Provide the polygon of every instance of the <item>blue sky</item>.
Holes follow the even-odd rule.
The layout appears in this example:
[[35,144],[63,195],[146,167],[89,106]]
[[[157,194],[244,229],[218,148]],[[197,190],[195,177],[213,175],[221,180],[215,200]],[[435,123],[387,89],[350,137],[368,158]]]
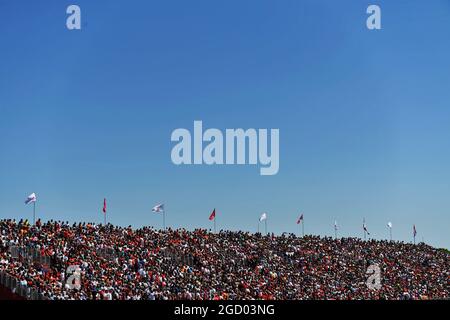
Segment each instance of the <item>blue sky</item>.
[[[0,218],[31,217],[32,209],[22,203],[31,191],[38,194],[37,212],[40,218],[102,222],[101,206],[104,197],[108,198],[109,222],[122,225],[162,225],[162,218],[151,213],[151,207],[160,202],[166,203],[168,225],[176,227],[213,227],[207,219],[211,210],[217,207],[218,227],[256,231],[258,215],[267,211],[269,232],[299,232],[296,220],[302,210],[305,214],[305,232],[332,236],[334,220],[338,220],[340,236],[362,236],[362,218],[366,218],[369,230],[376,239],[388,238],[387,222],[392,220],[394,239],[412,241],[412,225],[417,224],[418,239],[439,247],[450,247],[450,1],[312,1],[285,0],[169,1],[0,1]],[[274,176],[260,176],[258,166],[174,166],[171,161],[171,132],[178,127],[192,129],[194,120],[202,120],[205,128],[280,128],[280,172]],[[82,9],[82,31],[66,30],[66,7],[74,2]],[[369,31],[366,27],[366,9],[369,4],[379,4],[382,11],[382,31]]]

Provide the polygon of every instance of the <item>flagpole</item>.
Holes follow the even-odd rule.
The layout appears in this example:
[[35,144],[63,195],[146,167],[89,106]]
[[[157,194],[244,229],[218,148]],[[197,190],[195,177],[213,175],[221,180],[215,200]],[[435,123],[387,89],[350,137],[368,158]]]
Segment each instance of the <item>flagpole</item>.
[[416,244],[416,237],[417,233],[415,225],[413,225],[413,231],[414,245]]
[[104,198],[102,211],[104,215],[104,224],[106,227],[106,219],[107,211],[106,198]]
[[390,229],[390,241],[392,241],[392,227],[388,228]]
[[216,233],[216,215],[214,218],[214,233]]
[[302,236],[304,237],[305,236],[304,229],[304,217],[302,220]]
[[366,240],[366,235],[367,231],[366,233],[365,219],[363,219],[363,226],[364,236],[364,240]]
[[33,204],[33,225],[35,225],[35,213],[36,201],[34,201]]
[[163,230],[166,230],[165,217],[165,209],[163,212]]
[[163,213],[163,228],[165,232],[166,229],[166,224],[165,220],[166,214],[166,209],[164,206]]
[[259,228],[260,230],[260,222],[258,219],[257,232],[258,233],[260,232]]
[[265,234],[267,235],[268,234],[267,231],[267,218],[263,221],[265,221]]

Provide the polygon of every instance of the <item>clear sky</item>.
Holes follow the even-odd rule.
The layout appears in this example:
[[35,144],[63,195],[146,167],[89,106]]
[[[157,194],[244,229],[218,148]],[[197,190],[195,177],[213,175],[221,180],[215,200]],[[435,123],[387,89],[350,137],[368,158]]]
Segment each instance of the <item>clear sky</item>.
[[[146,225],[162,226],[162,217],[151,213],[151,207],[164,201],[167,211],[167,224],[174,227],[213,227],[207,217],[216,207],[218,228],[256,231],[259,214],[267,211],[269,232],[299,232],[296,220],[302,210],[305,215],[305,232],[332,236],[334,220],[338,220],[340,236],[362,236],[362,220],[365,216],[370,233],[377,239],[388,238],[387,222],[392,221],[394,239],[412,241],[412,225],[417,224],[417,238],[435,246],[450,247],[450,0],[368,1],[269,0],[121,1],[38,1],[0,0],[0,218],[32,217],[32,208],[22,203],[32,191],[38,194],[37,212],[40,218],[101,222],[103,197],[108,199],[108,220],[114,224],[139,226]],[[205,128],[280,128],[280,170],[276,176],[261,176],[256,166],[175,166],[171,161],[171,132],[178,127],[192,129],[194,120],[202,120]],[[366,28],[366,9],[369,4],[379,4],[382,11],[382,30],[370,31]],[[70,31],[66,28],[66,9],[69,4],[78,4],[82,11],[82,30]]]

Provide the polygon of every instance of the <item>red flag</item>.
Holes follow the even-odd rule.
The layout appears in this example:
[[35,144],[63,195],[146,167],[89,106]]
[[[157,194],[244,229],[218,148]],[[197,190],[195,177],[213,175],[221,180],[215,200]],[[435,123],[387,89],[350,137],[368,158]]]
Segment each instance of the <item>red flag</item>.
[[209,221],[210,219],[211,221],[215,219],[216,215],[215,208],[209,217]]
[[107,205],[106,202],[106,198],[104,198],[104,202],[102,211],[104,211],[102,212],[106,214]]
[[303,220],[303,212],[297,221],[297,224],[300,224]]

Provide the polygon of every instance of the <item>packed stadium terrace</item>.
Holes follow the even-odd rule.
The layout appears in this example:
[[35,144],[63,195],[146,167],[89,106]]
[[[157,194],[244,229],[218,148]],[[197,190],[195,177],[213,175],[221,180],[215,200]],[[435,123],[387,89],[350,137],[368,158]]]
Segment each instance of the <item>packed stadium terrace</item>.
[[[3,279],[13,279],[22,286],[39,293],[41,299],[59,300],[74,299],[125,300],[214,299],[441,299],[448,299],[450,290],[449,252],[441,249],[436,249],[424,244],[415,245],[398,242],[380,241],[364,241],[354,238],[333,239],[314,236],[297,237],[292,235],[273,236],[240,232],[222,231],[216,234],[210,233],[205,230],[174,230],[158,231],[148,227],[135,230],[109,224],[105,226],[88,223],[73,224],[51,221],[44,223],[39,220],[33,227],[26,221],[0,220],[1,239],[0,246],[0,271]],[[367,266],[377,263],[381,270],[381,288],[377,290],[367,286]],[[79,288],[71,286],[67,269],[71,265],[79,265]]]

